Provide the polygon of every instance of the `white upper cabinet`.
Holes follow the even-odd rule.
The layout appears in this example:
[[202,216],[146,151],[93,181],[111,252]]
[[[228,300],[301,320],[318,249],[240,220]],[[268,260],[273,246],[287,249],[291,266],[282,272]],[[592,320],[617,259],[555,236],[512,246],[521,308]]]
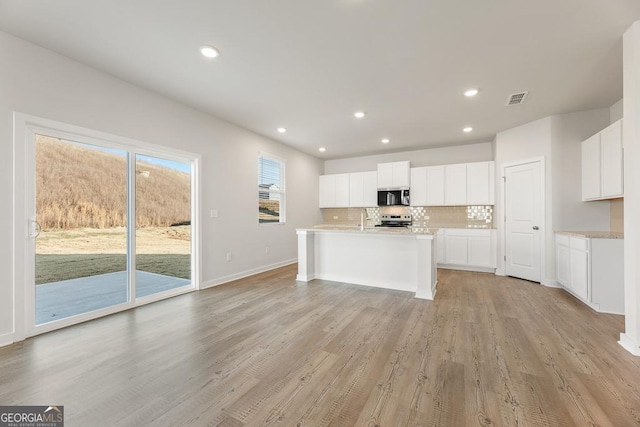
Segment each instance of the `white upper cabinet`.
[[427,206],[427,167],[419,167],[417,168],[411,168],[411,181],[410,198],[411,206]]
[[323,175],[319,177],[319,208],[349,207],[350,190],[349,179],[349,174],[334,174],[332,175]]
[[349,204],[352,207],[364,207],[364,176],[360,173],[349,173],[349,185],[350,189],[349,194],[350,197]]
[[478,163],[471,163],[467,164],[467,205],[495,205],[495,171],[494,162],[480,162]]
[[623,196],[623,159],[622,136],[622,120],[619,120],[592,137],[582,142],[582,201],[614,198]]
[[377,185],[379,189],[394,188],[408,188],[410,185],[410,161],[401,161],[399,162],[384,163],[378,164],[377,173]]
[[601,162],[601,197],[618,197],[623,195],[623,160],[622,137],[622,121],[618,121],[613,124],[602,131],[600,140],[602,161]]
[[454,165],[445,165],[445,205],[467,205],[467,164],[458,164]]
[[426,168],[427,184],[426,206],[441,206],[445,204],[445,166],[432,166]]
[[495,205],[495,165],[494,161],[476,163],[411,168],[411,206],[479,205]]
[[349,207],[377,207],[377,171],[372,171],[368,172],[353,173],[349,174]]
[[600,134],[597,134],[582,142],[582,196],[583,200],[596,199],[600,197],[601,193],[601,187],[600,189],[601,179],[600,163],[601,157],[600,152],[601,148],[600,139]]

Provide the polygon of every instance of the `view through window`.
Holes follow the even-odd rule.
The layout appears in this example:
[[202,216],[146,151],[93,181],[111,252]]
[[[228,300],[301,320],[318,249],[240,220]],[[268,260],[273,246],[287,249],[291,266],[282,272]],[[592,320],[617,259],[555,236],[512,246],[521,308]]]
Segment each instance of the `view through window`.
[[285,191],[284,184],[284,162],[275,158],[261,154],[259,158],[258,185],[258,201],[259,211],[258,213],[259,223],[285,223],[284,208]]

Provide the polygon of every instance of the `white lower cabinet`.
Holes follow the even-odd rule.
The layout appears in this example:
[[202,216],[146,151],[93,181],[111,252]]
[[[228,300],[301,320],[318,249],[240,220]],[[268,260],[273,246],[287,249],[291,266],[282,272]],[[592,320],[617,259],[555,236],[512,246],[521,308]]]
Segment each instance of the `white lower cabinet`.
[[437,236],[438,240],[437,251],[438,267],[442,268],[457,269],[476,271],[493,271],[496,267],[496,231],[492,229],[440,229]]
[[617,314],[624,314],[623,244],[623,239],[593,238],[562,234],[556,234],[556,273],[557,281],[568,291],[584,302],[596,311]]

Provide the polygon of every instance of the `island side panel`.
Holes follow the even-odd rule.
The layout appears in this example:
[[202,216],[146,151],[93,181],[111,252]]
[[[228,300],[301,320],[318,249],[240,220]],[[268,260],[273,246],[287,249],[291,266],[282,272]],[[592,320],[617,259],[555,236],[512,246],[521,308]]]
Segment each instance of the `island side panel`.
[[416,292],[418,279],[417,242],[415,235],[398,235],[367,233],[346,233],[318,232],[315,236],[315,277],[319,279],[406,291]]
[[437,280],[437,267],[436,244],[435,236],[431,235],[429,236],[416,236],[418,249],[417,253],[418,273],[418,282],[415,298],[433,300],[436,292]]
[[315,279],[315,234],[313,231],[305,230],[297,230],[298,240],[298,273],[296,279],[298,281],[308,282]]

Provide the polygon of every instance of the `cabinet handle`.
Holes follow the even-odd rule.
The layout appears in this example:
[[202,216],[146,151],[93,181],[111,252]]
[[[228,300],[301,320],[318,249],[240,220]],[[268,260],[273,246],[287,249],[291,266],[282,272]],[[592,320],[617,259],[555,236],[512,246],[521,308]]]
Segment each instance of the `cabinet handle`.
[[539,230],[539,227],[537,226],[533,226],[533,230]]

